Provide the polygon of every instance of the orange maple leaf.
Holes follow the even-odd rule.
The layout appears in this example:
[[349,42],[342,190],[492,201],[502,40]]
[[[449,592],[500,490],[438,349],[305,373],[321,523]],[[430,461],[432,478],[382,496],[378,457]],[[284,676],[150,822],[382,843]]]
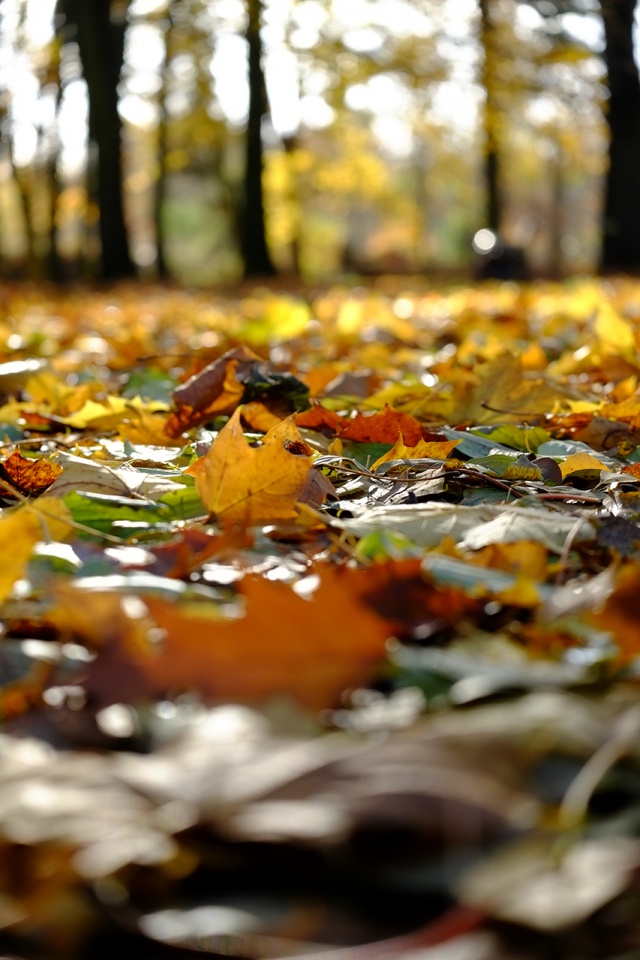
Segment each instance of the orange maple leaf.
[[[244,604],[244,616],[223,620],[218,607],[208,603],[178,603],[155,596],[125,597],[114,592],[85,590],[75,584],[61,584],[51,618],[58,628],[97,649],[97,656],[87,669],[86,689],[97,704],[174,694],[185,690],[196,691],[204,701],[258,703],[279,695],[291,696],[313,711],[335,706],[344,690],[366,683],[376,665],[384,659],[387,638],[394,632],[392,623],[372,610],[361,597],[371,583],[366,571],[327,568],[322,574],[319,586],[310,600],[299,596],[290,586],[249,575],[239,584],[239,595]],[[161,636],[159,642],[152,642],[153,635]]]
[[294,423],[290,419],[279,423],[266,434],[261,445],[253,448],[245,439],[240,422],[241,408],[238,408],[214,441],[206,455],[185,471],[195,477],[197,491],[206,508],[211,514],[225,522],[255,525],[295,519],[297,513],[295,505],[304,486],[311,466],[311,457],[306,454],[308,449]]
[[324,407],[313,400],[309,409],[295,415],[295,421],[297,426],[333,435],[348,424],[348,420],[328,408]]
[[359,413],[352,419],[339,427],[338,434],[340,438],[358,442],[373,442],[394,444],[401,436],[409,447],[417,445],[422,438],[422,426],[414,417],[393,409],[386,404],[384,410],[375,414],[366,416]]

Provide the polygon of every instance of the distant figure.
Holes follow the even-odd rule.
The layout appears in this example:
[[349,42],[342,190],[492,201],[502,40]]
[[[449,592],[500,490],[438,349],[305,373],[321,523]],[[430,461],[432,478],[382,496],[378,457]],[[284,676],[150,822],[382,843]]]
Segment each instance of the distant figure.
[[475,263],[474,274],[476,279],[529,280],[529,272],[523,248],[507,244],[493,231],[487,228],[481,228],[474,236],[472,244],[475,255]]

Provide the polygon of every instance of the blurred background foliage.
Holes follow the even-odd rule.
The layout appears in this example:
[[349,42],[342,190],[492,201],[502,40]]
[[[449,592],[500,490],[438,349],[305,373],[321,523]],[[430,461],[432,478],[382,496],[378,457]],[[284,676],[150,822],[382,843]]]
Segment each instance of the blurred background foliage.
[[456,275],[473,268],[472,236],[487,226],[511,245],[523,248],[533,275],[561,276],[581,271],[636,271],[640,266],[640,238],[635,207],[640,203],[640,95],[633,45],[636,0],[294,0],[0,0],[0,276],[66,280],[139,276],[200,285],[278,274],[313,282],[343,274],[390,273]]

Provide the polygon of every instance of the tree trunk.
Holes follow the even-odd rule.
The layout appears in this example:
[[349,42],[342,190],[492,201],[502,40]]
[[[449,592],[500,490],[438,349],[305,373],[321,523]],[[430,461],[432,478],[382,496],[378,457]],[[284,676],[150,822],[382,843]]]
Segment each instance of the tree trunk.
[[153,214],[156,238],[156,273],[159,278],[166,279],[169,273],[166,261],[163,219],[163,213],[167,196],[167,181],[166,158],[168,147],[167,75],[173,58],[173,30],[174,26],[171,5],[167,11],[167,21],[165,33],[165,55],[161,89],[159,99],[160,114],[158,127],[157,154],[158,175],[156,183]]
[[606,115],[610,138],[609,149],[609,165],[606,177],[602,247],[600,267],[602,272],[637,272],[640,268],[640,231],[638,224],[640,213],[640,83],[633,48],[633,31],[636,0],[602,0],[602,14],[605,36],[604,60],[607,68],[609,96]]
[[246,35],[248,46],[250,103],[246,139],[246,161],[244,181],[241,232],[241,248],[245,277],[272,276],[275,272],[268,249],[266,239],[262,177],[263,169],[262,121],[268,110],[264,75],[262,64],[262,44],[260,34],[260,23],[263,4],[261,0],[248,0],[248,23]]
[[101,247],[101,275],[105,280],[133,275],[135,270],[129,251],[128,236],[124,216],[122,162],[122,126],[118,110],[118,94],[117,87],[123,62],[126,21],[111,19],[111,0],[66,0],[63,7],[71,23],[75,25],[77,41],[89,98],[89,138],[97,153],[97,197],[100,217],[99,224]]
[[497,139],[498,115],[498,107],[496,101],[495,50],[495,32],[491,14],[491,0],[480,0],[480,40],[483,56],[481,75],[481,83],[485,93],[485,100],[483,116],[484,150],[484,176],[486,196],[485,207],[485,226],[497,233],[500,231],[502,215],[499,185],[500,176],[499,147]]

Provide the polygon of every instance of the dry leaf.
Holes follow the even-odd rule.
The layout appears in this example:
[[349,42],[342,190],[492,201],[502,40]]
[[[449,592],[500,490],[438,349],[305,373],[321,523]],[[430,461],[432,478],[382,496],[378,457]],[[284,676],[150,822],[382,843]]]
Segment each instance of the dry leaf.
[[458,444],[460,440],[444,441],[426,441],[422,439],[414,446],[406,446],[402,434],[395,443],[393,448],[375,461],[371,468],[373,472],[382,463],[394,460],[429,458],[443,460],[447,459],[452,451]]
[[238,347],[228,352],[191,377],[187,382],[176,388],[173,395],[176,411],[169,416],[166,429],[170,436],[177,437],[186,430],[215,416],[230,413],[238,406],[244,393],[243,374],[246,375],[252,364],[260,359],[254,352],[245,347]]
[[619,651],[618,659],[626,663],[640,655],[640,620],[638,616],[638,597],[640,593],[640,564],[630,564],[622,568],[617,578],[614,590],[606,601],[601,611],[593,614],[591,618],[601,629],[611,632]]
[[336,434],[341,429],[349,423],[346,419],[328,408],[322,406],[316,402],[313,402],[311,407],[307,410],[295,415],[295,421],[297,426],[332,435]]
[[416,446],[422,438],[422,426],[414,417],[385,406],[384,410],[375,414],[366,416],[359,413],[351,420],[347,421],[346,425],[341,425],[338,432],[340,437],[355,442],[373,442],[394,444],[400,437],[409,446]]
[[0,565],[0,602],[4,601],[9,595],[14,584],[23,574],[36,544],[42,541],[67,540],[71,532],[71,515],[65,506],[54,498],[43,497],[33,504],[26,504],[0,517],[0,553],[11,560]]
[[49,487],[62,472],[62,468],[43,457],[34,460],[23,457],[21,453],[16,450],[0,465],[0,479],[5,479],[15,490],[26,496],[37,496]]
[[[365,572],[329,568],[322,573],[320,584],[310,600],[301,598],[290,586],[253,576],[245,577],[238,587],[246,613],[236,619],[222,619],[218,608],[210,604],[182,604],[149,595],[141,599],[64,584],[57,591],[57,603],[50,617],[59,629],[99,651],[88,671],[87,689],[100,704],[192,689],[209,702],[222,701],[259,702],[278,695],[293,697],[312,710],[333,707],[344,690],[365,682],[375,664],[383,659],[392,624],[371,610],[360,597],[371,585]],[[151,643],[153,635],[162,639]]]
[[309,450],[292,420],[283,421],[269,431],[260,446],[252,447],[245,438],[240,423],[240,407],[220,432],[205,456],[186,471],[195,477],[197,491],[207,510],[213,515],[226,523],[238,523],[246,525],[262,524],[294,519],[296,515],[295,505],[305,484],[311,464],[310,456],[289,451],[288,445],[301,443],[303,451]]
[[611,472],[611,469],[589,453],[573,453],[568,456],[559,464],[561,473],[563,478],[580,471],[602,471]]

